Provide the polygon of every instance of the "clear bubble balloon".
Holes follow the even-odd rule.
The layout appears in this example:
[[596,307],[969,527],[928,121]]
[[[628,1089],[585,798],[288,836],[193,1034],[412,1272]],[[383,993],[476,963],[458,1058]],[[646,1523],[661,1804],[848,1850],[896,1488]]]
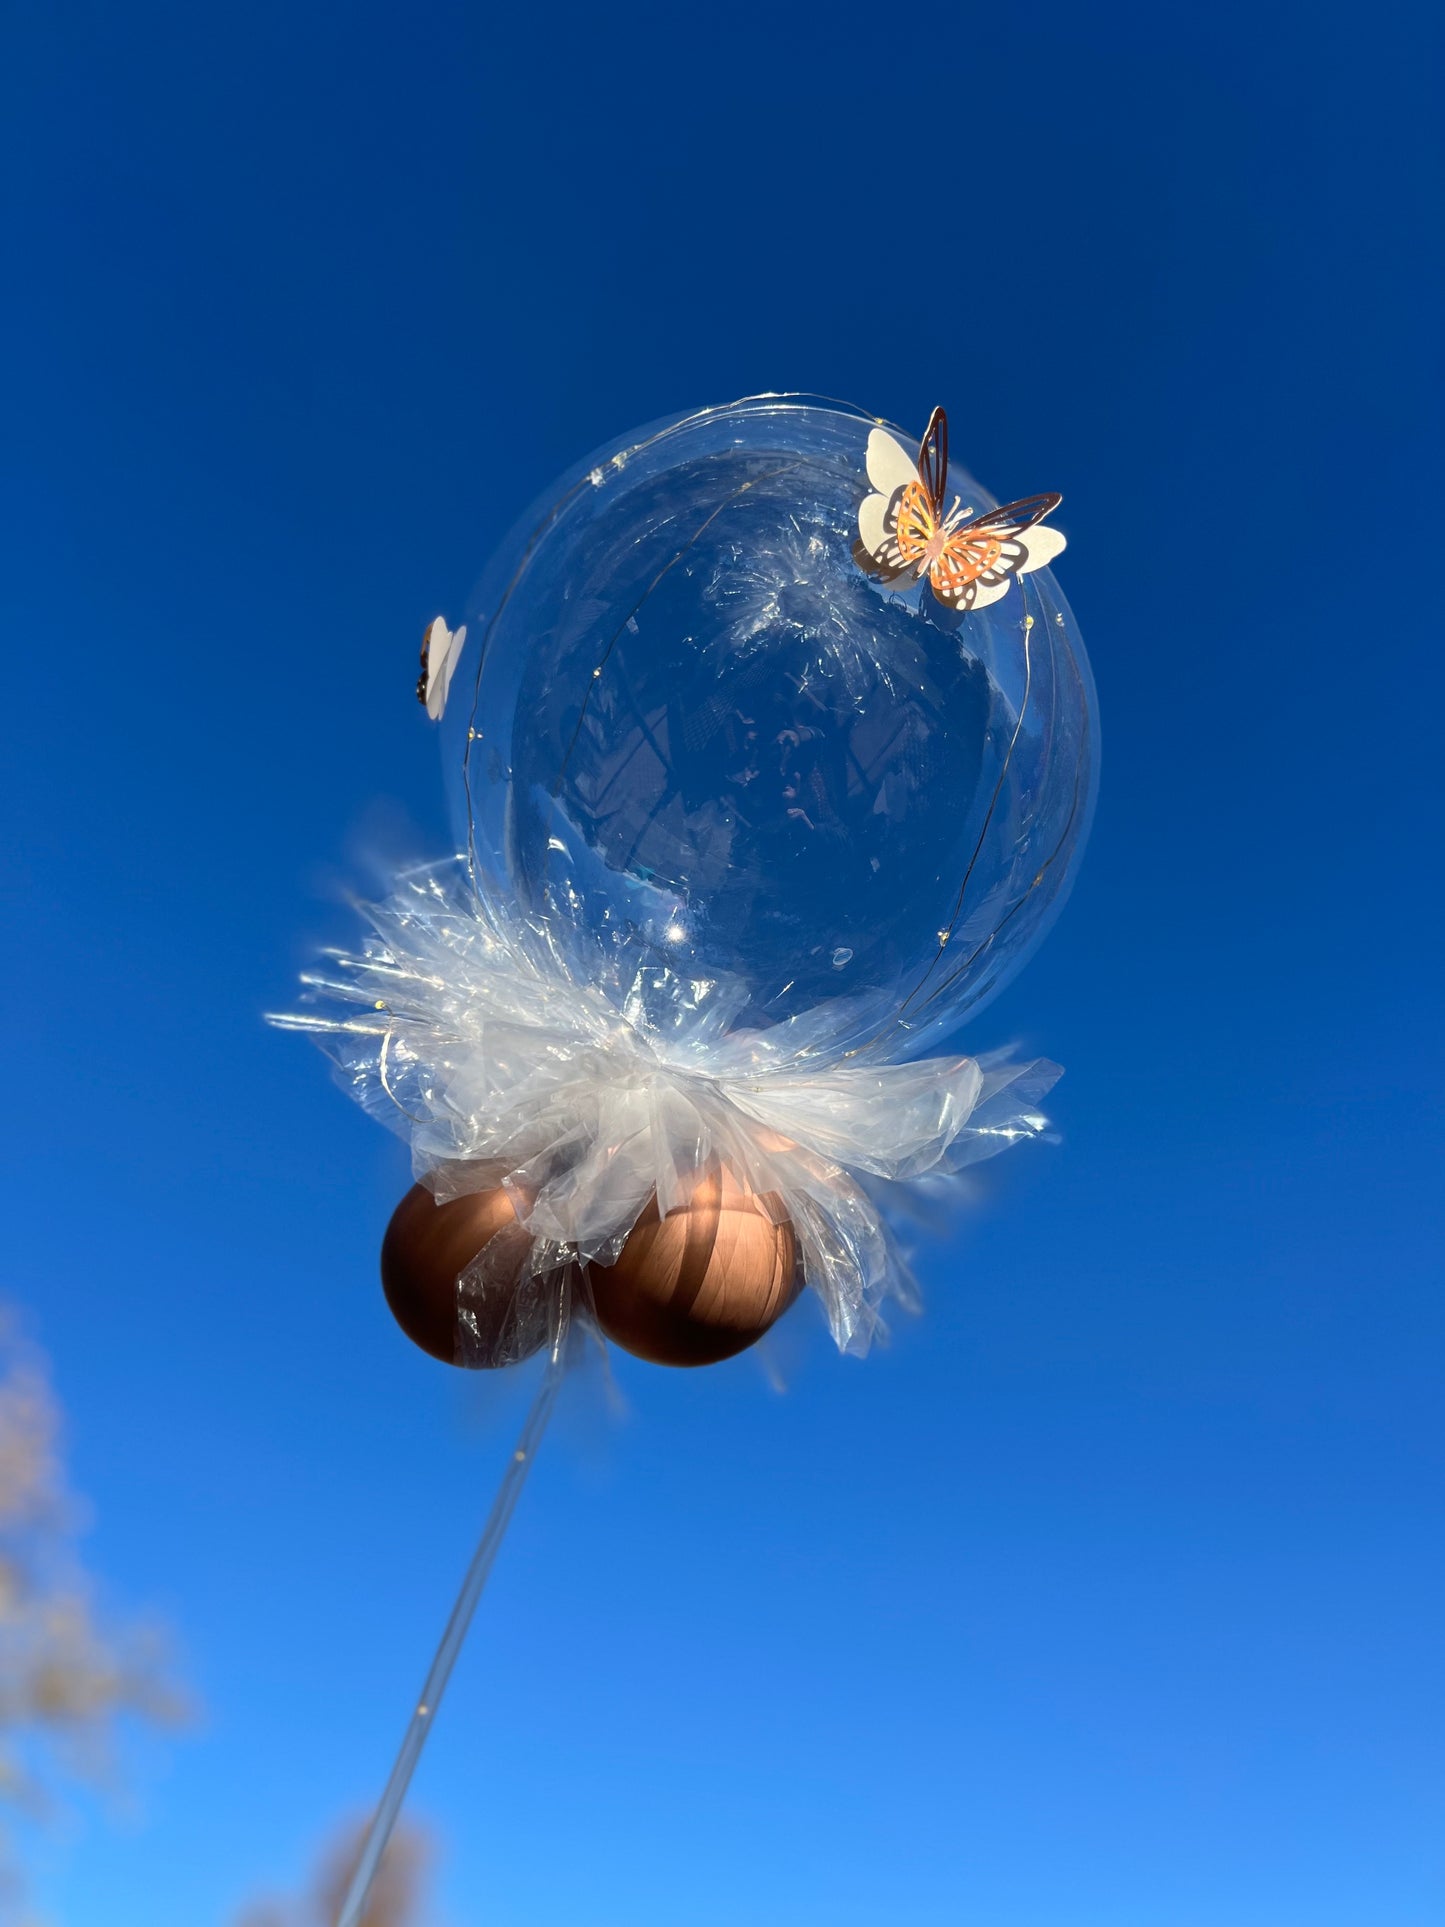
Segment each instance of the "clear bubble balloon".
[[[579,466],[503,542],[467,611],[468,639],[445,720],[447,751],[474,886],[486,901],[520,907],[574,980],[599,986],[631,1022],[660,1032],[712,1006],[727,1025],[760,1031],[792,1026],[813,1056],[908,1056],[950,1031],[1021,966],[1061,906],[1090,823],[1098,763],[1094,695],[1080,636],[1050,570],[1017,577],[997,603],[968,612],[946,609],[925,584],[888,589],[854,559],[871,419],[835,404],[768,396],[701,412],[630,437]],[[995,501],[955,465],[948,492],[977,515]]]

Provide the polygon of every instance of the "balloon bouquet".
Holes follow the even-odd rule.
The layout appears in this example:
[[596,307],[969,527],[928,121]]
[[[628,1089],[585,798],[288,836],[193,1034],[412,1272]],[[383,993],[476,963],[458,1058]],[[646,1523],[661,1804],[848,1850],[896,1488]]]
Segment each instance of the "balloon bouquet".
[[704,410],[628,437],[567,475],[503,542],[459,627],[428,626],[417,695],[441,728],[462,850],[451,862],[403,873],[388,900],[366,907],[367,940],[307,979],[314,1008],[276,1021],[317,1033],[359,1102],[409,1139],[416,1183],[395,1211],[381,1248],[384,1291],[401,1328],[430,1354],[461,1367],[503,1367],[545,1351],[541,1384],[409,1727],[338,1926],[354,1926],[548,1414],[576,1332],[586,1328],[644,1359],[675,1366],[710,1364],[749,1347],[811,1286],[840,1349],[861,1355],[912,1284],[889,1221],[892,1204],[1046,1128],[1038,1106],[1058,1067],[993,1055],[929,1054],[1020,967],[1060,908],[1090,823],[1098,763],[1093,688],[1079,636],[1048,566],[1064,548],[1049,494],[999,507],[949,461],[946,415],[936,409],[918,448],[853,409],[804,397],[764,396]]

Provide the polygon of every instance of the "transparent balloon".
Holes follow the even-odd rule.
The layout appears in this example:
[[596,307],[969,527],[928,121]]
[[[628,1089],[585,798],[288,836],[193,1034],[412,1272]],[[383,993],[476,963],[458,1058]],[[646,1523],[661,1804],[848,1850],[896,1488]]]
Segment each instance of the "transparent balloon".
[[[1077,628],[1050,571],[1016,578],[1001,602],[970,613],[946,610],[925,584],[890,591],[854,560],[870,418],[836,404],[766,396],[700,412],[632,436],[584,462],[507,537],[467,610],[469,642],[447,713],[445,742],[472,885],[483,902],[540,930],[569,979],[600,990],[645,1035],[697,1027],[703,1013],[783,1047],[791,1031],[810,1060],[909,1056],[951,1031],[1021,966],[1062,904],[1089,828],[1098,765],[1093,687]],[[974,512],[996,504],[957,467],[948,486]]]

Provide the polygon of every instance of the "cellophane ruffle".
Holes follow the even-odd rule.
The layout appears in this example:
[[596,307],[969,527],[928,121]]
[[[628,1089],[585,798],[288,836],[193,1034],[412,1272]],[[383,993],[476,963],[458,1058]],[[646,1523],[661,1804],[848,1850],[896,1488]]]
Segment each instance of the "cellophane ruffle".
[[[462,1332],[472,1304],[506,1278],[510,1356],[534,1347],[559,1268],[611,1263],[654,1195],[661,1214],[686,1202],[703,1174],[722,1166],[778,1220],[791,1220],[806,1284],[818,1293],[839,1349],[861,1355],[879,1332],[884,1301],[913,1299],[912,1277],[886,1216],[891,1187],[935,1188],[951,1174],[1048,1129],[1037,1105],[1061,1072],[1050,1061],[944,1055],[901,1064],[828,1053],[838,1020],[824,1008],[767,1032],[747,1029],[745,994],[724,981],[685,979],[651,967],[618,999],[571,979],[543,930],[478,900],[460,863],[405,872],[386,901],[359,906],[371,929],[356,952],[328,952],[329,969],[305,977],[310,1008],[271,1021],[315,1034],[358,1103],[409,1140],[414,1173],[441,1201],[502,1184],[513,1200],[519,1226],[493,1240],[458,1285]],[[657,1010],[660,992],[671,1016],[665,1036],[640,1013]]]

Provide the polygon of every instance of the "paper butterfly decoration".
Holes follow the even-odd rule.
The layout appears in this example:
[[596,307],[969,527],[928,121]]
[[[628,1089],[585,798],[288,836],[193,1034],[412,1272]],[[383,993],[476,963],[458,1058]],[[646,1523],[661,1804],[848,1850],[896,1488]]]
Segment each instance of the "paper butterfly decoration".
[[425,705],[429,717],[437,721],[443,716],[452,677],[466,638],[466,626],[461,624],[455,632],[449,630],[443,618],[437,616],[425,629],[421,649],[421,671],[416,688],[417,700]]
[[948,465],[947,414],[938,406],[929,420],[916,465],[895,438],[879,428],[869,433],[866,464],[872,491],[859,507],[855,560],[887,588],[902,591],[926,576],[933,594],[947,607],[969,610],[985,607],[1006,595],[1011,578],[1048,565],[1065,547],[1064,536],[1041,523],[1063,500],[1057,492],[1037,495],[973,516],[956,498],[946,513],[944,507]]

